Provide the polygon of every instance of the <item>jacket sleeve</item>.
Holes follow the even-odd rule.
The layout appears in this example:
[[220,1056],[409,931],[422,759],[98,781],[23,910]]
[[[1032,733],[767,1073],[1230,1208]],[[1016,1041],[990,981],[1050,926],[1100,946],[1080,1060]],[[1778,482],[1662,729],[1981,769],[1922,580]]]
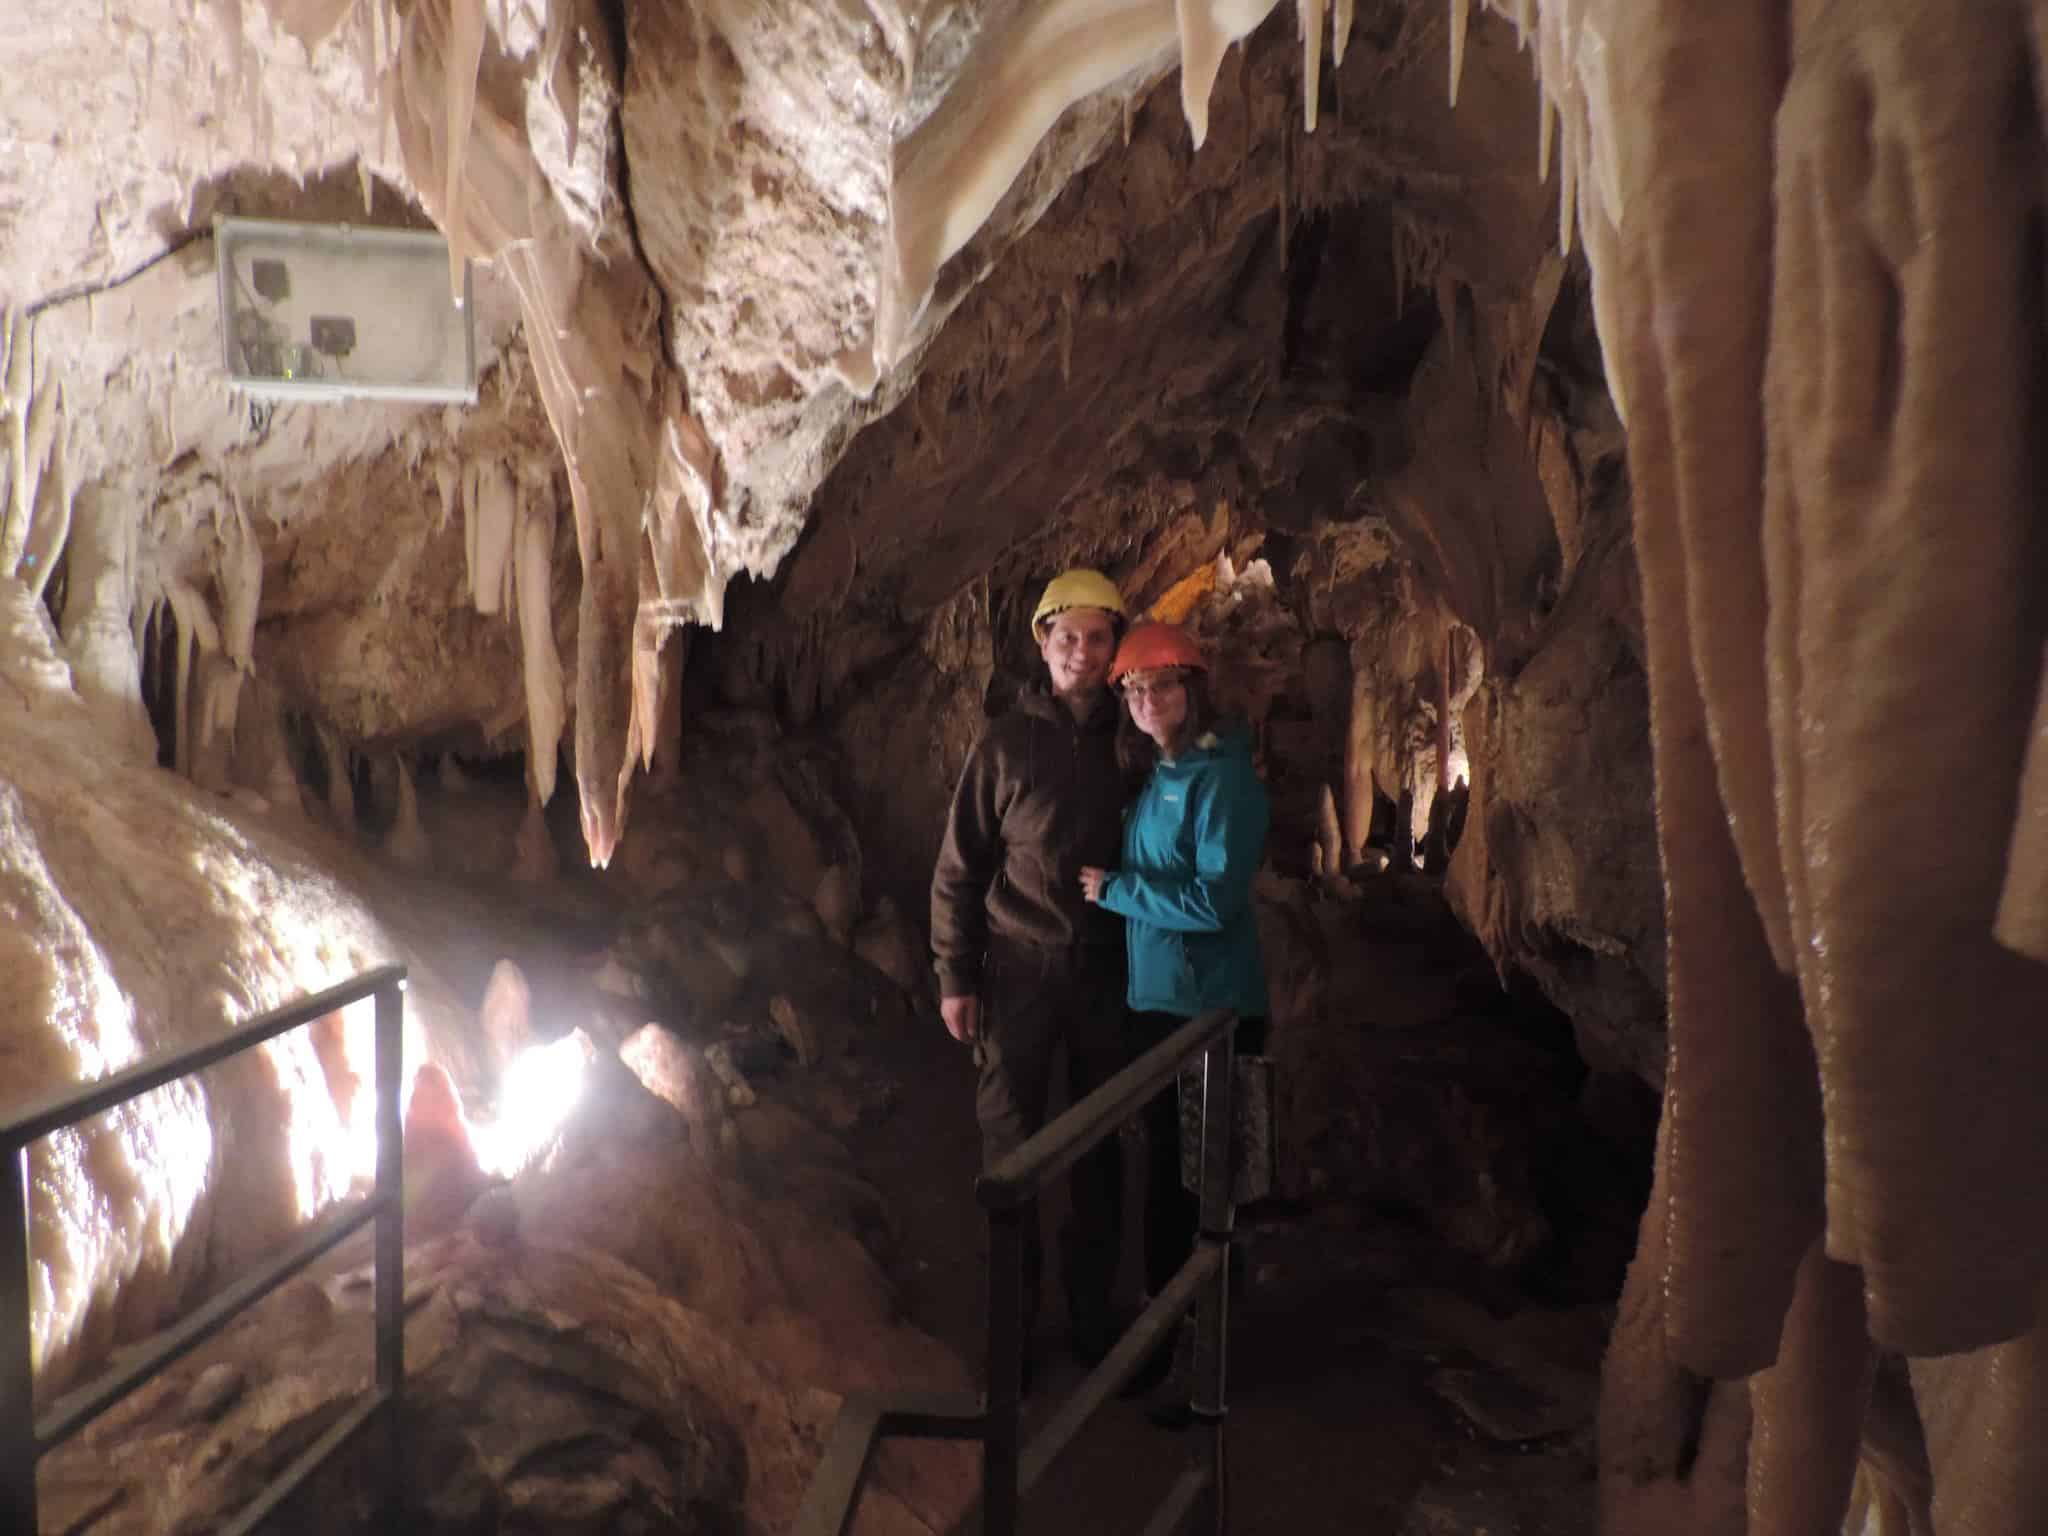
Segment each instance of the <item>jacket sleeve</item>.
[[1128,918],[1179,932],[1218,932],[1248,907],[1252,880],[1263,859],[1270,814],[1265,790],[1248,767],[1217,776],[1202,792],[1194,808],[1195,870],[1192,876],[1149,871],[1116,871],[1105,880],[1099,904]]
[[979,992],[987,936],[986,897],[1003,859],[994,757],[986,734],[970,752],[951,803],[932,882],[930,920],[933,953],[941,997],[972,996]]

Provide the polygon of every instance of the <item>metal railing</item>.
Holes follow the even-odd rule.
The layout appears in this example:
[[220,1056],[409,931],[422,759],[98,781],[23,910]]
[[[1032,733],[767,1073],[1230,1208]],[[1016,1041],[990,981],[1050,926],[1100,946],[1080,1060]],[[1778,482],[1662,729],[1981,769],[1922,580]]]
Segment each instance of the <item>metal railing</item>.
[[[1054,1121],[977,1179],[976,1191],[989,1223],[987,1392],[970,1399],[900,1395],[848,1397],[794,1527],[794,1536],[842,1536],[848,1531],[878,1442],[885,1437],[980,1440],[984,1448],[979,1527],[984,1536],[1017,1536],[1020,1501],[1082,1428],[1160,1347],[1191,1305],[1198,1308],[1192,1412],[1210,1430],[1205,1455],[1195,1458],[1156,1508],[1143,1536],[1163,1536],[1183,1528],[1192,1512],[1197,1530],[1220,1536],[1227,1530],[1225,1419],[1229,1246],[1234,1213],[1231,1198],[1235,1015],[1219,1009],[1196,1017]],[[1106,1356],[1053,1412],[1028,1445],[1020,1445],[1023,1316],[1025,1222],[1038,1220],[1037,1200],[1045,1185],[1139,1113],[1155,1095],[1172,1087],[1185,1063],[1199,1054],[1204,1058],[1198,1237],[1194,1253]]]
[[[30,1535],[37,1530],[37,1460],[369,1222],[374,1222],[375,1381],[370,1391],[278,1474],[220,1536],[248,1536],[371,1419],[386,1409],[386,1497],[396,1493],[397,1405],[402,1382],[402,1150],[399,1112],[405,968],[389,965],[256,1019],[200,1046],[135,1066],[30,1108],[0,1126],[0,1531]],[[239,1279],[170,1327],[116,1358],[117,1363],[34,1414],[26,1154],[30,1144],[374,994],[378,1153],[375,1186],[369,1197],[339,1205],[307,1229],[273,1263]]]

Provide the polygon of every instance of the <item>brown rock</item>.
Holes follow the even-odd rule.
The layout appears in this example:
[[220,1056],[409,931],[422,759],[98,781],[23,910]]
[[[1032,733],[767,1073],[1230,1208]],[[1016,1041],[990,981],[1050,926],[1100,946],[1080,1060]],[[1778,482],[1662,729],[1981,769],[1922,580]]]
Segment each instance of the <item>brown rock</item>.
[[243,1392],[246,1382],[241,1369],[232,1362],[220,1361],[206,1367],[195,1380],[186,1399],[186,1411],[192,1419],[211,1421],[219,1418]]
[[814,831],[773,778],[765,778],[751,789],[743,805],[744,814],[759,834],[767,874],[800,899],[809,899],[826,867],[824,855]]
[[815,909],[826,931],[836,943],[843,946],[851,943],[859,908],[859,893],[850,870],[844,865],[835,865],[825,871],[816,883],[813,900]]
[[855,953],[914,997],[930,990],[929,970],[920,953],[920,947],[892,899],[885,896],[879,900],[870,916],[857,930],[853,942]]
[[489,1049],[487,1065],[495,1073],[501,1073],[526,1049],[536,1042],[530,1015],[530,990],[522,970],[510,959],[500,959],[493,967],[479,1011],[479,1022]]

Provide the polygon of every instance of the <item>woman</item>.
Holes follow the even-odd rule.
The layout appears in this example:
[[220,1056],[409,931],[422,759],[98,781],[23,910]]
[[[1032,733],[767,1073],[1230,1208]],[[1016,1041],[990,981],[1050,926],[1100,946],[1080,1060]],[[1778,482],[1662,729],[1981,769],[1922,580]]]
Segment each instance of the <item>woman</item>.
[[[1248,729],[1218,723],[1208,692],[1208,666],[1195,640],[1178,627],[1148,622],[1125,635],[1109,673],[1128,710],[1118,748],[1132,772],[1150,771],[1125,821],[1121,869],[1084,868],[1079,879],[1087,899],[1127,918],[1128,995],[1136,1052],[1149,1049],[1198,1014],[1220,1006],[1238,1013],[1237,1051],[1263,1052],[1268,1006],[1264,961],[1250,898],[1251,882],[1263,859],[1269,820],[1268,797],[1254,769]],[[1178,1095],[1171,1086],[1145,1109],[1149,1154],[1145,1224],[1145,1282],[1156,1296],[1192,1253],[1200,1205],[1180,1182]],[[1154,1421],[1177,1427],[1189,1421],[1185,1385],[1153,1409]],[[1164,1375],[1171,1358],[1164,1355],[1133,1385],[1143,1391]]]

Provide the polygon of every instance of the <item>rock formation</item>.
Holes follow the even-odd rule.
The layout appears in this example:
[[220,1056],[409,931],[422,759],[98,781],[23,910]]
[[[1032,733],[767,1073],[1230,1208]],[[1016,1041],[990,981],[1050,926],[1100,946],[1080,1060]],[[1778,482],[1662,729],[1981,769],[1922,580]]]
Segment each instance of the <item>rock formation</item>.
[[[1450,846],[1450,899],[1503,974],[1530,977],[1569,1017],[1581,1057],[1664,1093],[1655,1181],[1607,1372],[1605,1501],[1613,1530],[1824,1529],[1850,1507],[1931,1515],[1937,1532],[2026,1531],[2041,1523],[2043,1225],[2035,1209],[2043,991],[2039,557],[2031,518],[2043,25],[2031,4],[1336,0],[1089,0],[609,7],[586,0],[293,0],[95,8],[22,0],[1,24],[0,166],[0,877],[12,1092],[88,1078],[386,953],[369,905],[319,893],[360,836],[421,861],[423,763],[517,761],[530,806],[509,872],[544,881],[555,866],[545,818],[567,741],[587,862],[635,861],[633,788],[707,703],[828,746],[867,859],[772,806],[711,857],[740,885],[761,861],[802,874],[791,920],[843,949],[881,893],[912,901],[947,783],[985,709],[1023,676],[1022,608],[1049,567],[1082,558],[1198,620],[1231,660],[1276,793],[1275,866],[1324,892]],[[41,1166],[41,1360],[52,1381],[177,1305],[212,1248],[296,1222],[346,1182],[346,1127],[311,1055],[284,1046],[175,1111],[190,1158],[112,1122]],[[437,229],[475,272],[476,404],[282,404],[229,392],[220,374],[212,220],[223,213]],[[711,938],[674,963],[745,981]],[[826,1052],[792,993],[778,1038]],[[320,939],[280,916],[320,906]]]

